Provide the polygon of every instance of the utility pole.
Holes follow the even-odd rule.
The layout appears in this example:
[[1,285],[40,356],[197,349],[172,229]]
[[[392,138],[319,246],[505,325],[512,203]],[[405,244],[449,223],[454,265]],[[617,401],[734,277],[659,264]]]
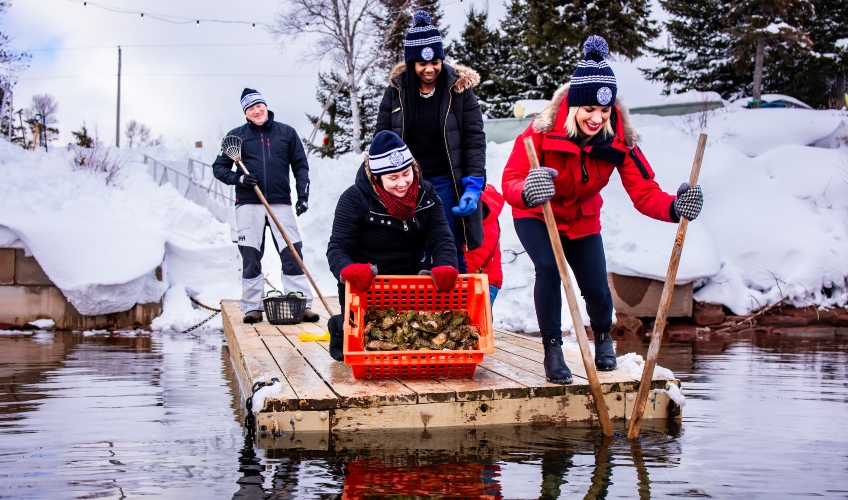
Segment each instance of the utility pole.
[[119,148],[120,146],[120,118],[121,96],[121,48],[122,47],[118,46],[118,63],[117,86],[117,102],[116,125],[116,147]]
[[[6,112],[6,103],[9,96],[9,91],[8,87],[4,84],[0,89],[3,93],[2,100],[2,104],[0,104],[0,123],[4,119]],[[11,130],[12,118],[12,114],[10,111],[9,116],[9,126]]]

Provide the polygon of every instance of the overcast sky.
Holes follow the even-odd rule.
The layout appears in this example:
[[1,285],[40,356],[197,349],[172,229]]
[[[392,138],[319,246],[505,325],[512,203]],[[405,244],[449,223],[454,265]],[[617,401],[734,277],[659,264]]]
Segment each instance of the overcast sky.
[[[32,94],[49,93],[57,99],[61,143],[71,142],[70,130],[78,130],[83,121],[106,144],[114,144],[116,123],[117,45],[122,46],[121,128],[132,118],[150,126],[154,136],[163,135],[169,147],[192,147],[198,139],[208,145],[217,141],[225,132],[245,121],[238,100],[244,87],[257,88],[263,95],[278,120],[294,126],[303,137],[312,130],[305,113],[318,114],[322,107],[314,97],[318,70],[329,68],[330,61],[302,61],[299,54],[308,40],[287,44],[283,51],[262,26],[205,22],[178,25],[149,18],[153,13],[190,18],[269,23],[283,2],[264,0],[215,1],[193,0],[99,0],[95,4],[148,13],[148,17],[112,12],[74,0],[15,0],[2,19],[2,30],[13,38],[13,47],[32,52],[31,66],[20,74],[14,95],[16,110],[29,104]],[[611,62],[619,82],[619,93],[631,107],[659,102],[661,86],[643,81],[637,67],[651,64],[647,60]],[[468,7],[486,8],[485,0],[442,0],[450,30],[448,37],[456,36],[462,28]],[[503,15],[502,3],[493,0],[489,9],[492,19]]]

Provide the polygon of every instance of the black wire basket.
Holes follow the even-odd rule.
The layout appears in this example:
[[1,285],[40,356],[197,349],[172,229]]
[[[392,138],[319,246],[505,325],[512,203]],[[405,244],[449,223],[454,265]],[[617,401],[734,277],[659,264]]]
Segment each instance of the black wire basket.
[[[263,300],[266,317],[269,323],[275,325],[288,325],[301,323],[303,320],[306,302],[306,298],[301,292],[291,292],[284,296],[278,291],[269,291],[265,299]],[[270,296],[275,293],[277,296]]]

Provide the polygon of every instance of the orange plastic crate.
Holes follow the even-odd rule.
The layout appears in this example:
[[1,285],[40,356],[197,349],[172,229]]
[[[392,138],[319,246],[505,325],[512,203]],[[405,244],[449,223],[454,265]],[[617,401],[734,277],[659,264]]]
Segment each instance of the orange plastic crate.
[[[430,276],[377,276],[370,290],[364,293],[354,292],[346,285],[345,301],[348,317],[344,329],[344,362],[351,366],[355,379],[411,378],[471,378],[485,354],[494,353],[494,347],[488,279],[485,274],[463,274],[458,277],[458,285],[452,292],[438,293]],[[401,311],[411,310],[426,311],[463,310],[469,314],[472,325],[478,328],[480,337],[477,350],[418,350],[396,351],[364,351],[364,316],[373,305],[380,311],[393,307]]]

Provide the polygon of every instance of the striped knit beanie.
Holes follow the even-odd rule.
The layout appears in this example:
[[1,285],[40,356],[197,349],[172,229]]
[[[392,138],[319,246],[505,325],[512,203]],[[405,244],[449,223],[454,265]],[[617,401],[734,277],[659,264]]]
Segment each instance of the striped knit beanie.
[[413,158],[408,147],[398,135],[386,129],[375,134],[368,152],[368,163],[372,174],[377,176],[401,171],[413,164]]
[[240,102],[244,112],[246,113],[247,109],[256,104],[259,103],[267,104],[261,94],[255,89],[245,88],[242,93]]
[[442,42],[442,38],[440,33],[436,27],[432,26],[430,15],[424,11],[417,11],[413,17],[413,26],[408,32],[405,39],[404,58],[406,63],[417,62],[428,62],[434,59],[445,60]]
[[607,42],[601,36],[591,35],[584,44],[584,59],[580,61],[572,76],[567,96],[567,103],[568,107],[579,106],[607,106],[614,105],[616,99],[617,87],[615,76],[612,70],[604,58],[610,51]]

